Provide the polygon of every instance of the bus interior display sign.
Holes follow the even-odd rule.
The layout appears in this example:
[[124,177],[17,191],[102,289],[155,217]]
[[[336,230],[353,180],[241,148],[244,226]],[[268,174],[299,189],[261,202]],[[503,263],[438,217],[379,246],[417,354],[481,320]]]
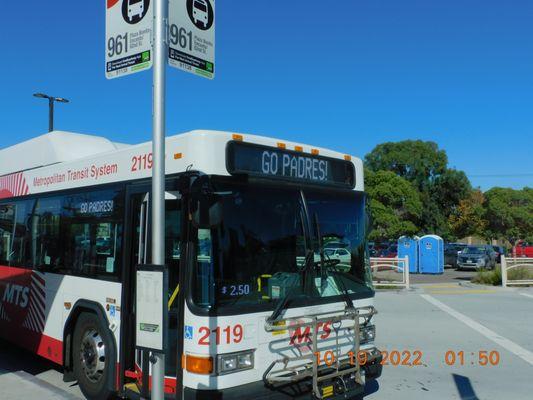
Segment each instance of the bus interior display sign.
[[351,188],[355,187],[355,169],[353,164],[349,161],[316,155],[248,143],[236,142],[229,142],[227,149],[227,169],[230,174],[244,174],[257,177],[269,178],[314,184]]

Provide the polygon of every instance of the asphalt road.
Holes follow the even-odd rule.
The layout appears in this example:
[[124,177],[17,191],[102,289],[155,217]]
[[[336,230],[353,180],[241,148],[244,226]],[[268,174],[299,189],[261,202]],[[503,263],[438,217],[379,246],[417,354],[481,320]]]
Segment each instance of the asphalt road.
[[444,269],[444,273],[439,275],[423,274],[410,274],[410,280],[411,284],[437,283],[454,282],[470,282],[477,272],[474,270],[457,271],[456,269],[448,267]]
[[[397,365],[397,358],[391,359],[377,385],[373,385],[367,398],[371,400],[387,399],[404,400],[410,399],[527,400],[533,399],[533,289],[505,289],[454,283],[439,283],[417,286],[415,290],[394,292],[388,291],[377,292],[376,305],[379,313],[376,318],[378,347],[389,352],[420,352],[422,365],[414,365],[414,357],[407,358],[407,353],[403,356],[411,365]],[[493,365],[485,360],[484,355],[492,353]]]
[[77,384],[65,383],[62,380],[62,374],[60,368],[49,362],[9,343],[0,340],[0,400],[24,400],[28,399],[49,400],[75,400],[84,399]]
[[[464,400],[529,400],[533,398],[533,288],[515,289],[504,289],[472,285],[454,278],[451,271],[447,281],[430,284],[415,284],[413,290],[391,290],[379,291],[376,296],[376,306],[379,312],[376,318],[378,347],[389,352],[389,364],[384,366],[383,376],[378,381],[368,385],[366,399],[373,400],[459,399]],[[60,370],[52,364],[4,342],[0,342],[0,400],[37,399],[41,400],[58,399],[76,400],[83,398],[76,384],[63,383]],[[485,362],[484,354],[492,357],[486,365],[480,365]],[[410,365],[397,365],[398,354],[403,362]]]

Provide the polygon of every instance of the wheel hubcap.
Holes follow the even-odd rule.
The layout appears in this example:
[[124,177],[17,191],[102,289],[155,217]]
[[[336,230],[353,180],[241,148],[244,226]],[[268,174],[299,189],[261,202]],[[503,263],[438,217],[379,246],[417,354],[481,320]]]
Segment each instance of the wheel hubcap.
[[86,331],[82,337],[80,352],[80,358],[82,367],[85,375],[91,382],[95,383],[100,380],[104,372],[106,360],[105,351],[105,344],[98,331],[94,329],[91,329]]

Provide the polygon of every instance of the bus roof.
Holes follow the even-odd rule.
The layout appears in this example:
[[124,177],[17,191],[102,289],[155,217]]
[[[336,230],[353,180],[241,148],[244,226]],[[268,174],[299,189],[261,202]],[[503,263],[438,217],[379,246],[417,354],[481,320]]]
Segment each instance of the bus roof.
[[[152,158],[151,154],[152,148],[151,141],[135,145],[126,145],[114,142],[102,137],[66,132],[55,131],[28,141],[0,150],[0,199],[74,188],[151,178]],[[196,130],[166,138],[166,175],[183,172],[189,169],[197,170],[209,175],[231,175],[228,171],[226,150],[228,143],[235,141],[289,150],[300,153],[304,156],[314,155],[351,161],[354,165],[355,177],[355,190],[363,191],[363,165],[361,159],[331,150],[269,137],[208,130]]]
[[54,131],[0,150],[0,176],[8,174],[71,161],[112,151],[125,147],[126,145],[118,143],[114,143],[107,139],[102,137],[76,133],[60,131]]

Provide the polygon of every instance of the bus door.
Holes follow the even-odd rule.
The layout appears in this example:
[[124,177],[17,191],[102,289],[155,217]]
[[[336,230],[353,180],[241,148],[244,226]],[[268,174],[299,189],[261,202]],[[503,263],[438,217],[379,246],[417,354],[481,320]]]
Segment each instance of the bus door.
[[[175,382],[178,363],[181,357],[178,353],[178,336],[179,328],[183,325],[180,321],[182,313],[178,313],[178,296],[180,288],[179,282],[182,252],[182,238],[183,226],[182,203],[181,195],[177,192],[166,192],[165,199],[165,263],[168,268],[168,277],[169,285],[166,299],[168,306],[168,340],[166,354],[165,375],[171,379],[167,382]],[[135,265],[151,263],[151,203],[150,194],[146,192],[133,194],[131,199],[133,224],[132,253],[132,278],[130,282],[135,282]],[[148,394],[149,360],[149,355],[138,349],[135,353],[135,370],[141,373],[142,378],[138,383],[142,394]],[[164,391],[171,392],[176,389],[174,385],[170,385]],[[135,344],[135,338],[133,338],[133,347]]]

